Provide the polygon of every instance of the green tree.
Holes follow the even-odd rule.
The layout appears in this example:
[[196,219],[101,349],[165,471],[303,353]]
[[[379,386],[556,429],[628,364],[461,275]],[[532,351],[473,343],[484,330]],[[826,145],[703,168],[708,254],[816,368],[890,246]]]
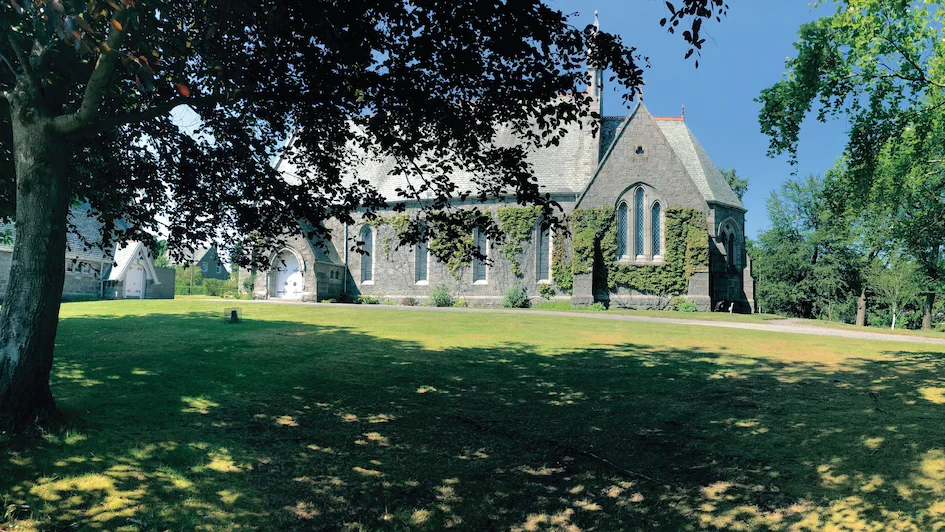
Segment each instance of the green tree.
[[897,253],[884,260],[877,259],[873,261],[867,277],[870,288],[875,292],[876,296],[888,306],[891,316],[890,328],[895,329],[899,317],[907,306],[914,302],[922,289],[922,281],[920,267]]
[[[5,155],[0,173],[0,216],[15,218],[16,234],[9,280],[0,316],[0,426],[25,422],[55,410],[49,380],[63,279],[68,207],[74,199],[87,200],[105,224],[104,237],[141,240],[151,247],[164,219],[170,223],[169,248],[182,251],[192,242],[219,242],[231,234],[248,235],[243,249],[275,248],[305,219],[310,238],[324,232],[323,221],[334,218],[350,224],[356,207],[370,214],[388,205],[378,191],[358,180],[341,187],[343,169],[363,156],[388,155],[396,162],[392,172],[409,174],[416,187],[401,192],[401,199],[432,198],[424,207],[447,210],[455,197],[513,195],[521,203],[538,204],[549,217],[556,205],[540,192],[523,155],[528,148],[559,143],[563,125],[599,115],[583,90],[589,79],[583,63],[611,72],[628,101],[640,86],[644,59],[615,36],[589,25],[576,29],[565,14],[538,0],[507,2],[409,2],[402,0],[289,0],[271,3],[246,0],[18,0],[0,4],[3,105],[0,109],[0,144]],[[727,9],[721,0],[685,0],[669,3],[670,16],[662,22],[690,44],[689,56],[702,49],[702,20],[719,17]],[[283,180],[269,164],[293,130],[291,149],[282,154],[300,171],[294,180]],[[458,166],[482,176],[477,190],[456,190],[444,176]],[[522,146],[496,147],[492,141],[500,124],[522,133]],[[199,117],[187,132],[177,126],[169,113],[184,104]]]
[[[929,329],[937,285],[943,278],[942,242],[945,235],[945,204],[940,199],[945,191],[940,172],[941,121],[945,75],[945,49],[940,30],[945,19],[945,9],[940,2],[890,2],[883,0],[838,0],[836,13],[800,27],[796,57],[788,60],[785,78],[762,92],[758,100],[763,106],[759,117],[762,131],[770,137],[770,155],[787,152],[794,163],[802,121],[813,112],[819,121],[841,117],[849,120],[849,136],[843,168],[829,188],[829,202],[835,213],[857,219],[865,229],[876,229],[871,220],[887,220],[885,235],[897,239],[920,264],[929,282],[922,325]],[[875,259],[879,247],[866,246]],[[865,292],[860,299],[865,306]]]
[[168,255],[167,241],[163,239],[156,241],[154,265],[157,267],[166,268],[171,266]]
[[724,170],[720,169],[726,181],[740,200],[743,199],[744,195],[747,191],[749,186],[749,179],[737,176],[735,167],[730,169]]
[[847,300],[851,290],[859,289],[858,264],[861,260],[843,220],[837,217],[827,208],[824,193],[824,180],[814,176],[803,179],[787,181],[768,198],[767,208],[772,227],[760,235],[757,241],[752,244],[753,268],[758,279],[757,296],[764,311],[800,317],[836,319],[838,305]]

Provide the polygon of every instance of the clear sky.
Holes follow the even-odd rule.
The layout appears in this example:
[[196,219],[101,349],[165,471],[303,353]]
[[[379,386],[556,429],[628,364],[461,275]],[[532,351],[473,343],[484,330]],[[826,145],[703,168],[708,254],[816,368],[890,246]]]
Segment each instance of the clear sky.
[[[795,56],[793,47],[800,24],[834,12],[833,3],[813,11],[804,0],[727,0],[731,11],[720,23],[713,22],[704,27],[707,38],[698,70],[691,59],[683,60],[687,47],[681,36],[668,34],[658,23],[669,14],[663,0],[549,0],[550,4],[567,13],[580,13],[573,19],[580,28],[593,21],[594,9],[600,12],[601,29],[620,34],[627,45],[637,47],[642,54],[650,58],[651,67],[645,71],[645,104],[654,115],[678,116],[683,104],[686,109],[686,122],[719,168],[736,168],[739,175],[750,179],[749,190],[743,200],[748,211],[745,233],[752,238],[769,226],[764,204],[770,193],[796,170],[800,177],[810,173],[822,174],[834,165],[846,142],[846,123],[838,121],[823,124],[809,119],[803,126],[797,169],[790,166],[785,157],[773,159],[766,157],[768,140],[760,131],[758,120],[759,104],[753,101],[762,90],[781,79],[786,58]],[[604,97],[604,114],[623,115],[626,111],[618,94],[607,92]]]

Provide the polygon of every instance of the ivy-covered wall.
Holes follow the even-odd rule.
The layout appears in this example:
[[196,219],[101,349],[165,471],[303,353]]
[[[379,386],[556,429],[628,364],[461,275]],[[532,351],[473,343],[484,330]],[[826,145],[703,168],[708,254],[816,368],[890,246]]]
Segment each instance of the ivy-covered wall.
[[[661,264],[622,264],[617,262],[616,222],[613,208],[576,209],[571,215],[572,251],[569,276],[565,273],[567,264],[556,255],[553,267],[556,276],[555,281],[561,286],[559,278],[570,286],[574,275],[590,274],[605,275],[608,291],[615,292],[621,288],[633,290],[646,294],[671,296],[685,294],[688,290],[689,279],[693,273],[708,269],[709,259],[708,234],[705,213],[695,209],[676,207],[667,208],[665,212],[665,261]],[[605,264],[607,268],[595,272],[593,267],[595,258]]]
[[511,264],[512,269],[516,276],[521,277],[525,274],[522,269],[521,260],[525,244],[531,240],[537,223],[542,214],[541,207],[526,207],[511,206],[498,209],[496,213],[500,224],[500,228],[505,235],[505,239],[502,246],[502,253]]

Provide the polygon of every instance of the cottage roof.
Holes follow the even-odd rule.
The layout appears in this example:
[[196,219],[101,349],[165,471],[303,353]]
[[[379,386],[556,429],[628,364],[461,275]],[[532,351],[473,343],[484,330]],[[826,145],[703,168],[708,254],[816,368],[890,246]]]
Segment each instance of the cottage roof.
[[116,251],[114,259],[115,265],[111,270],[107,280],[110,281],[118,281],[122,279],[129,266],[137,259],[141,259],[149,278],[153,279],[155,284],[160,284],[155,271],[152,257],[142,242],[130,241],[125,243],[123,247],[120,245]]

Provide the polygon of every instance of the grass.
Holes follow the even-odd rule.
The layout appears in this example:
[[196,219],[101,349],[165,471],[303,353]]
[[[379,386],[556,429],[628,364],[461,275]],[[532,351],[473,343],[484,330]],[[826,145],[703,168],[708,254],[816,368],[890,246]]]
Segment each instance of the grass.
[[[781,316],[769,314],[741,314],[722,312],[684,312],[664,310],[636,310],[612,308],[604,311],[609,314],[629,315],[649,317],[687,319],[692,320],[749,323],[764,323],[772,320],[785,319]],[[532,308],[536,310],[543,310],[577,312],[585,313],[590,312],[602,312],[587,308],[578,308],[572,307],[570,302],[555,302],[547,301],[538,303]]]
[[306,307],[245,304],[243,324],[225,324],[221,315],[228,302],[174,301],[73,303],[63,307],[53,384],[60,406],[74,421],[33,441],[0,440],[0,501],[6,509],[0,529],[205,530],[257,529],[462,530],[935,530],[945,526],[944,354],[929,346],[662,324],[584,320],[534,314],[408,312],[349,306]]

